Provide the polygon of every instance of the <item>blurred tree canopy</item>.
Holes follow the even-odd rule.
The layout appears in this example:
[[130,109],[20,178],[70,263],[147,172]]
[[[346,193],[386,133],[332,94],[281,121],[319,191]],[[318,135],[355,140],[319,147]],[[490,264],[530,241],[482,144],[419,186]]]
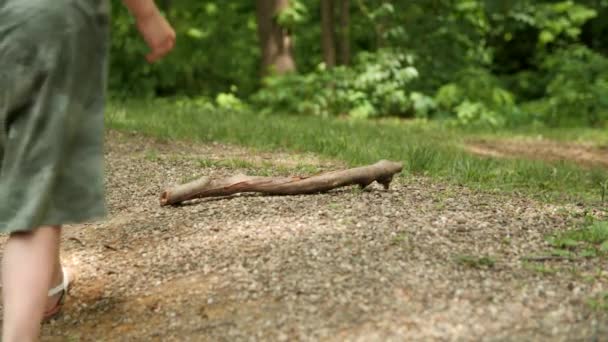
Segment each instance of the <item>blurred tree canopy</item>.
[[125,9],[115,0],[110,85],[113,96],[186,96],[209,99],[224,107],[253,108],[264,111],[327,116],[344,115],[364,118],[391,116],[445,119],[456,124],[497,127],[534,123],[545,125],[605,125],[608,120],[608,0],[537,1],[533,0],[237,0],[230,1],[166,0],[158,2],[177,30],[178,38],[176,51],[160,65],[147,65],[142,58],[145,50]]

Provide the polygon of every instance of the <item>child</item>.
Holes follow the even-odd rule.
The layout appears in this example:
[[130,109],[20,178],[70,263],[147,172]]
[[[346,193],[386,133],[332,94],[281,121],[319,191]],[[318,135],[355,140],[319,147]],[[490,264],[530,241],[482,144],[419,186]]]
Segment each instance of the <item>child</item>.
[[[3,301],[3,342],[38,340],[41,321],[52,318],[60,309],[69,284],[70,276],[61,266],[59,255],[61,225],[80,222],[105,216],[102,164],[103,115],[108,43],[109,0],[0,0],[0,232],[10,234],[2,259]],[[175,33],[156,7],[153,0],[122,0],[136,20],[137,28],[152,51],[145,57],[150,63],[159,60],[174,47]]]

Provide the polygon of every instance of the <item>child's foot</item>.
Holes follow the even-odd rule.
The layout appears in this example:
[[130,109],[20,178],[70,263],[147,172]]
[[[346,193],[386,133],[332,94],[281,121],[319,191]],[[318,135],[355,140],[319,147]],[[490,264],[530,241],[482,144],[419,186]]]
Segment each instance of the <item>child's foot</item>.
[[53,278],[55,279],[54,283],[60,284],[49,290],[47,303],[43,317],[43,321],[47,321],[57,316],[61,310],[65,298],[70,288],[70,286],[74,279],[71,272],[66,268],[61,268],[61,271]]

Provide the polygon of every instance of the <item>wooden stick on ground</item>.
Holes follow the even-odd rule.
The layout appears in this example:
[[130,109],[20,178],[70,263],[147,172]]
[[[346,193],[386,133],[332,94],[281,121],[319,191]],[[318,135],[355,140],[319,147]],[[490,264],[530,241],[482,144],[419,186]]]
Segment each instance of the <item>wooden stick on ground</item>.
[[402,164],[386,160],[382,160],[372,165],[339,171],[330,172],[310,177],[262,177],[241,175],[215,180],[208,177],[203,177],[195,181],[162,191],[160,202],[161,206],[173,205],[192,199],[208,197],[233,195],[237,193],[254,192],[273,195],[293,195],[317,193],[325,192],[337,188],[352,185],[358,185],[364,188],[376,181],[388,189],[394,175],[402,171]]

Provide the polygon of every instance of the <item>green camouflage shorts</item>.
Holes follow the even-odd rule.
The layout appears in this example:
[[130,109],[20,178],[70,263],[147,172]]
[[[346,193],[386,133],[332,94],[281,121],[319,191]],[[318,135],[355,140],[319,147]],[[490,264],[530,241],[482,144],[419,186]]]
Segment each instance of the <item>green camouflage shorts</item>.
[[105,0],[0,0],[0,233],[32,230],[41,226],[83,222],[106,216],[103,171],[103,131],[109,19],[109,3]]

